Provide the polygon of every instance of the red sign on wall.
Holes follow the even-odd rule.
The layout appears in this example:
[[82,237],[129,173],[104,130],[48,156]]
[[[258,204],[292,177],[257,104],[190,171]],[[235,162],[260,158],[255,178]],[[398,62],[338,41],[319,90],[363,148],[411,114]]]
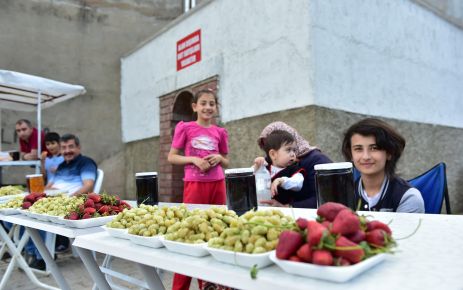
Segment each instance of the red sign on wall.
[[201,31],[200,29],[187,36],[177,42],[177,71],[178,71],[200,61],[201,59]]

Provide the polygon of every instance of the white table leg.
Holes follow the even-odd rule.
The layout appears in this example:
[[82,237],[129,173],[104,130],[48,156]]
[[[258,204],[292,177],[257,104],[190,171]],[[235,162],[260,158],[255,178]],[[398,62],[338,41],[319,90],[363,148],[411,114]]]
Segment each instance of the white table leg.
[[111,288],[106,280],[97,263],[93,256],[92,251],[83,248],[77,247],[74,248],[76,249],[87,270],[96,284],[99,290],[111,290]]
[[[48,285],[43,283],[39,281],[25,261],[21,254],[22,250],[29,239],[29,233],[25,232],[19,242],[18,246],[16,246],[2,227],[0,227],[0,236],[7,246],[12,254],[12,258],[4,274],[0,283],[0,290],[4,289],[11,275],[17,261],[19,265],[24,271],[27,276],[28,276],[32,283],[39,287],[46,289],[55,290],[59,290],[59,289]],[[9,230],[14,232],[15,225]]]
[[53,256],[52,258],[42,239],[37,229],[25,227],[27,232],[28,232],[41,255],[50,271],[54,277],[61,289],[66,290],[71,289],[65,279],[55,262]]
[[145,278],[145,280],[151,289],[156,290],[163,290],[165,289],[161,279],[160,278],[155,268],[142,264],[137,264],[141,270]]

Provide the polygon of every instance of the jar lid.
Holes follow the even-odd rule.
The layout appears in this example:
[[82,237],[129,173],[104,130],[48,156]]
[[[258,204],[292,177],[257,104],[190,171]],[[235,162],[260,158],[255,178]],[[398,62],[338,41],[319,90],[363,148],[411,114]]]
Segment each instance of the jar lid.
[[155,176],[159,174],[156,172],[140,172],[135,174],[136,177],[143,176]]
[[252,167],[249,167],[245,168],[240,168],[226,169],[225,172],[226,175],[231,174],[248,173],[252,173],[254,172]]
[[316,164],[314,167],[315,170],[328,170],[345,169],[349,169],[353,167],[352,163],[350,162],[340,162],[336,163],[332,163],[320,164]]

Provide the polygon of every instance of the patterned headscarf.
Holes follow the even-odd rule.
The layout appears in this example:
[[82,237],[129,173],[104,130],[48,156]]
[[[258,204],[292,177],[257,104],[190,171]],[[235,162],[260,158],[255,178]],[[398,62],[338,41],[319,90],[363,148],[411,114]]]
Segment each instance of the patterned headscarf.
[[285,131],[291,134],[294,138],[296,142],[297,149],[296,153],[297,159],[305,155],[312,150],[317,148],[313,146],[310,146],[308,141],[298,134],[298,133],[295,129],[283,122],[279,121],[268,124],[263,130],[258,138],[257,142],[260,148],[263,149],[264,142],[266,137],[274,131],[279,130]]

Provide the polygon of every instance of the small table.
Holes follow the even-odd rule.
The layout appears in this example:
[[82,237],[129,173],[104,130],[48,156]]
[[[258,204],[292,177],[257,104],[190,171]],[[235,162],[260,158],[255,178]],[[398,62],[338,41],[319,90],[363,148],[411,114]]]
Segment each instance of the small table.
[[77,237],[88,234],[105,231],[100,227],[94,227],[82,229],[71,228],[61,225],[49,222],[40,221],[20,214],[16,215],[4,215],[0,214],[0,220],[11,223],[15,225],[20,225],[25,227],[26,230],[17,247],[13,242],[10,235],[0,226],[0,237],[5,243],[9,250],[12,254],[12,258],[4,275],[0,283],[0,289],[4,289],[7,282],[17,261],[34,284],[40,287],[48,289],[59,289],[42,283],[34,275],[22,256],[20,251],[24,246],[29,236],[29,234],[32,239],[50,271],[61,289],[70,289],[69,286],[44,243],[37,230],[42,230],[48,232],[61,235],[69,238],[73,240]]
[[41,165],[40,160],[31,160],[29,161],[0,161],[0,185],[2,185],[2,169],[3,167],[16,166],[34,166],[35,168],[35,173],[38,174],[40,173],[40,167]]
[[[463,272],[463,252],[460,245],[463,238],[463,215],[435,215],[395,213],[359,212],[375,219],[389,223],[395,238],[405,237],[414,231],[421,219],[421,226],[413,236],[397,241],[398,245],[397,251],[375,267],[345,283],[336,283],[287,274],[275,265],[259,270],[256,280],[251,279],[249,269],[219,262],[209,256],[199,258],[173,253],[164,248],[155,249],[133,244],[129,241],[112,237],[105,232],[101,232],[77,237],[73,244],[77,249],[88,271],[100,289],[110,289],[106,281],[97,280],[101,273],[94,272],[99,268],[96,261],[91,258],[91,251],[95,251],[134,262],[139,266],[150,289],[164,289],[154,268],[163,269],[239,289],[292,289],[299,290],[311,288],[316,289],[392,289],[461,289]],[[317,215],[314,209],[281,209],[285,214],[296,217],[300,216],[312,219]]]

